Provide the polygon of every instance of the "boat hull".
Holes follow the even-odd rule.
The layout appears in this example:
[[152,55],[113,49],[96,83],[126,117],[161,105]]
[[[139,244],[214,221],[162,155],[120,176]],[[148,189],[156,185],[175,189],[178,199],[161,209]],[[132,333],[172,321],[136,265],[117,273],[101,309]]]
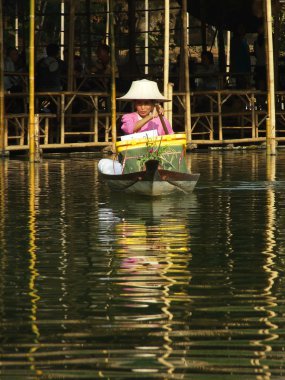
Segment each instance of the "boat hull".
[[135,194],[151,196],[162,196],[171,194],[177,192],[188,193],[192,192],[196,184],[197,180],[195,181],[185,183],[185,181],[176,181],[172,183],[169,183],[166,181],[161,182],[157,181],[151,182],[153,181],[140,181],[133,183],[127,182],[123,180],[119,181],[117,180],[111,181],[113,180],[108,180],[107,182],[111,190],[118,191],[123,191],[129,194]]
[[158,162],[154,160],[147,161],[146,170],[139,172],[117,175],[101,174],[102,179],[106,182],[112,191],[117,191],[124,192],[128,194],[136,194],[150,196],[157,196],[168,195],[176,192],[180,192],[187,194],[192,192],[199,178],[199,174],[193,174],[170,171],[158,168]]

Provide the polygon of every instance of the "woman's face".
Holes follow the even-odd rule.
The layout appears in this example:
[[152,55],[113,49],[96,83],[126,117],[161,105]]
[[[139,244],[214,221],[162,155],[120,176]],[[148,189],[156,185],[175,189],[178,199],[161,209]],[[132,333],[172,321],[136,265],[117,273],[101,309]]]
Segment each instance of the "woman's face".
[[135,108],[139,115],[143,118],[148,115],[149,115],[149,113],[153,111],[154,106],[154,102],[150,100],[136,100],[135,103]]

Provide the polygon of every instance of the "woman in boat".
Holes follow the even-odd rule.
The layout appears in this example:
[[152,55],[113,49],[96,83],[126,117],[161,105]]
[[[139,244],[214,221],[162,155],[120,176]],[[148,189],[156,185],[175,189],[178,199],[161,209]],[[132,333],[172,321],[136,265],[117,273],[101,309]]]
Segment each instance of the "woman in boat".
[[164,110],[160,104],[162,102],[169,101],[160,93],[156,82],[145,79],[133,81],[129,91],[123,96],[118,99],[123,100],[129,100],[134,101],[135,112],[133,112],[123,115],[121,129],[126,134],[156,130],[158,135],[173,134],[173,130],[168,120],[163,115]]

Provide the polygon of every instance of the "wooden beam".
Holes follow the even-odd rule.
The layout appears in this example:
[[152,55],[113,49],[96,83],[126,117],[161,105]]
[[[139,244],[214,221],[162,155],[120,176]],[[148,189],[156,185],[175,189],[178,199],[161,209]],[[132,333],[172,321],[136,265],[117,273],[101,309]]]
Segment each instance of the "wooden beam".
[[191,111],[190,88],[189,65],[189,54],[187,40],[187,32],[188,34],[187,25],[187,0],[182,0],[182,8],[181,12],[182,16],[182,27],[183,31],[182,35],[183,57],[181,55],[181,60],[182,58],[184,63],[185,97],[185,128],[187,143],[191,142],[192,138],[191,131]]
[[276,134],[276,128],[275,105],[275,93],[274,70],[274,59],[273,44],[272,15],[271,0],[265,0],[265,38],[266,49],[267,69],[267,93],[268,113],[266,133],[267,143],[267,155],[276,155],[276,140],[275,142]]
[[3,23],[2,0],[0,0],[0,152],[1,156],[4,156],[5,150],[5,133],[4,128],[5,130],[4,109],[4,57],[3,36]]
[[68,33],[68,68],[67,89],[68,91],[72,91],[74,87],[74,36],[75,22],[75,18],[76,0],[69,0],[69,15],[68,26],[69,24]]
[[169,0],[165,0],[165,7],[164,26],[165,26],[164,31],[164,69],[163,67],[164,75],[164,96],[167,96],[168,83],[169,79],[169,45],[170,37],[169,33],[170,21],[170,5]]
[[29,46],[29,158],[30,162],[39,162],[40,160],[39,145],[37,140],[39,135],[36,133],[35,116],[35,0],[30,0],[30,15]]
[[115,42],[114,19],[114,4],[113,0],[110,0],[109,5],[110,3],[110,31],[111,53],[111,125],[112,135],[113,151],[115,151],[115,144],[117,139],[116,122],[116,69],[115,46]]

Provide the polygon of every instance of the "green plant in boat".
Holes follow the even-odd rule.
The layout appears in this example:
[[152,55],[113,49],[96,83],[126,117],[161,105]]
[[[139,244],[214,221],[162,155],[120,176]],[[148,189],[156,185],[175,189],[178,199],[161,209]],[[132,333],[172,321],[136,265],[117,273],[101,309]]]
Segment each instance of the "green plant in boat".
[[163,168],[168,169],[174,168],[174,166],[172,162],[174,157],[173,155],[175,155],[179,154],[179,153],[170,147],[165,145],[161,145],[162,139],[158,140],[155,140],[147,139],[146,146],[146,153],[138,157],[138,160],[141,171],[142,170],[146,162],[150,160],[158,160],[160,164]]

